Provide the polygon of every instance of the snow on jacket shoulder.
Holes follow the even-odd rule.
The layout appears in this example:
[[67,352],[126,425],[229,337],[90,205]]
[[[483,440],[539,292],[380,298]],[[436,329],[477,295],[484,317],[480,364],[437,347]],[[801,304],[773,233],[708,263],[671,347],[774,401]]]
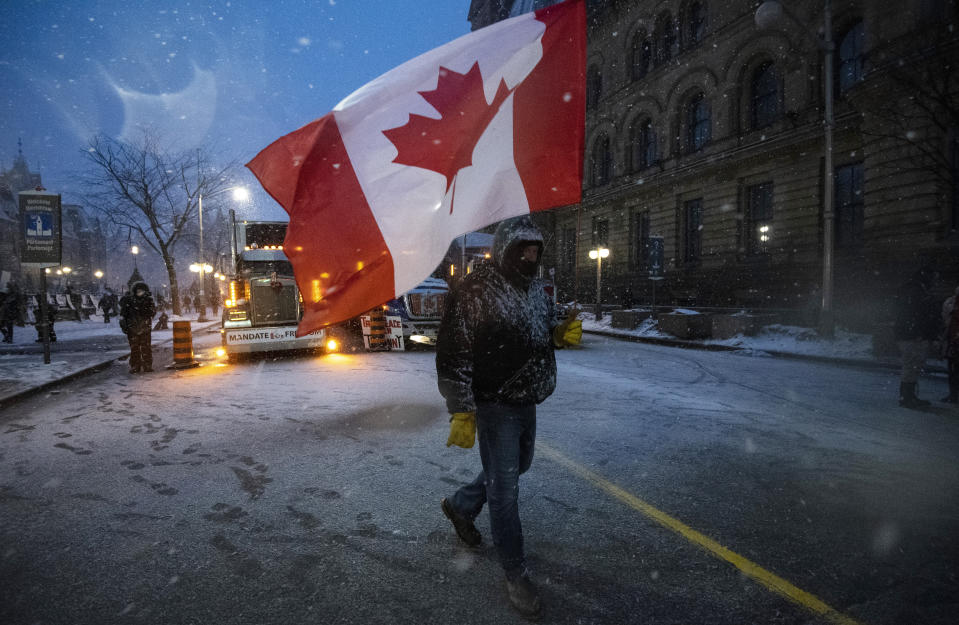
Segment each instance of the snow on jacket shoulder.
[[510,251],[520,244],[543,243],[537,232],[522,227],[527,223],[519,219],[519,226],[496,231],[498,241],[494,241],[494,261],[480,266],[463,280],[448,298],[438,337],[436,361],[439,388],[451,413],[475,410],[476,402],[491,401],[513,404],[539,404],[555,390],[556,370],[552,332],[556,322],[551,299],[540,280],[525,278],[510,271],[508,260]]

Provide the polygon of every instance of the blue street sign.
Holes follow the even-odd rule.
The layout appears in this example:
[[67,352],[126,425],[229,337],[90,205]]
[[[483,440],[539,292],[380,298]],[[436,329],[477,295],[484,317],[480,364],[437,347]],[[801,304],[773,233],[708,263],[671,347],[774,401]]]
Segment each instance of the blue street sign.
[[21,263],[36,263],[52,266],[61,264],[61,198],[59,194],[52,194],[39,191],[23,191],[18,194],[22,228],[21,233],[23,240]]

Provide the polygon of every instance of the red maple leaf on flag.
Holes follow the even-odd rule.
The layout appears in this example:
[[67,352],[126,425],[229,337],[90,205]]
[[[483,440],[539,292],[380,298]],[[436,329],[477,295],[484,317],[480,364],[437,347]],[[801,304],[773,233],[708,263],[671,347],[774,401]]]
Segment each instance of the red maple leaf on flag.
[[483,87],[483,80],[477,61],[466,74],[461,74],[441,66],[436,89],[418,93],[440,113],[441,119],[435,119],[416,114],[410,114],[407,124],[382,132],[398,148],[398,155],[392,162],[436,171],[447,178],[446,192],[449,191],[459,170],[472,164],[472,156],[475,146],[511,91],[502,79],[491,104],[487,103]]

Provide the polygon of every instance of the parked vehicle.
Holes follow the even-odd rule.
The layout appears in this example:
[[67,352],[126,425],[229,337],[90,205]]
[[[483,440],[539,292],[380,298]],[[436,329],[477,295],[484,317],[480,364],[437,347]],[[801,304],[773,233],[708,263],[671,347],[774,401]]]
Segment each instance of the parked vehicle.
[[234,358],[239,354],[307,349],[333,351],[337,348],[335,341],[330,340],[325,329],[318,330],[302,337],[296,337],[297,326],[302,316],[302,299],[294,278],[292,265],[282,250],[288,222],[264,221],[237,221],[231,210],[231,248],[233,259],[233,273],[224,302],[221,324],[222,346],[226,356]]
[[404,342],[422,345],[435,345],[448,291],[448,286],[445,280],[431,277],[401,296],[387,303],[387,315],[401,317],[403,324]]

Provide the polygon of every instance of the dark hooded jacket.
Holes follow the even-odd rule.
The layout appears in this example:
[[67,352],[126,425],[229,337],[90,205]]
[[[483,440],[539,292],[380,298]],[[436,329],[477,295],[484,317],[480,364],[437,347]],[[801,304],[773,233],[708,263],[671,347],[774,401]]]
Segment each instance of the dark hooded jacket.
[[448,299],[438,336],[436,362],[439,389],[451,413],[475,410],[476,402],[498,402],[510,404],[538,404],[547,398],[555,389],[556,369],[552,331],[556,324],[552,301],[544,289],[543,282],[532,277],[532,267],[521,268],[520,256],[523,246],[538,243],[542,255],[543,239],[528,215],[501,223],[494,236],[492,262],[481,265],[464,279]]
[[[142,282],[135,282],[129,292],[122,297],[120,303],[121,326],[124,332],[131,336],[149,333],[152,327],[152,319],[156,312],[154,301],[147,285]],[[135,294],[140,289],[144,290],[145,294],[140,297]]]
[[939,329],[940,309],[932,294],[931,290],[935,277],[934,271],[928,268],[924,268],[919,271],[905,284],[901,287],[897,295],[896,308],[896,317],[894,327],[894,336],[898,341],[920,340],[933,340],[937,338]]

